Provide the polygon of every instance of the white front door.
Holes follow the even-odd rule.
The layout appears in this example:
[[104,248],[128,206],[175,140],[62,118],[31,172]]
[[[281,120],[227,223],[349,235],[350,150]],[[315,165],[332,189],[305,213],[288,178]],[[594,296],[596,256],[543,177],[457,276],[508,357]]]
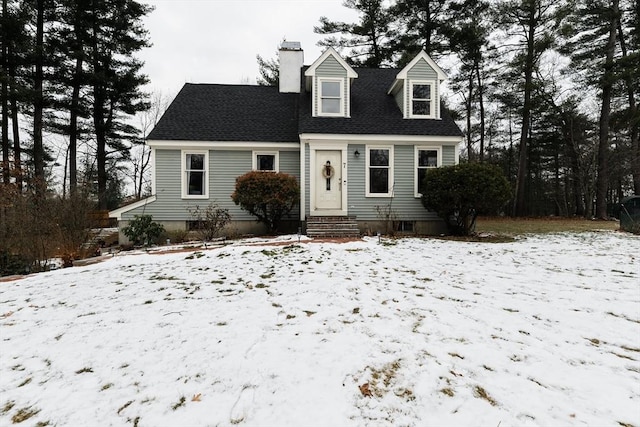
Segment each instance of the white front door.
[[316,210],[342,210],[342,152],[335,150],[316,150],[315,175],[315,206]]

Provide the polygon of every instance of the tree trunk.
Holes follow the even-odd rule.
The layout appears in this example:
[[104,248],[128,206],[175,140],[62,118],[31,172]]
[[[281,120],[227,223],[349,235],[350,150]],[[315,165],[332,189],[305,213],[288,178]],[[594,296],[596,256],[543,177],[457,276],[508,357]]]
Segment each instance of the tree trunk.
[[514,216],[523,216],[527,214],[526,195],[528,171],[528,143],[531,114],[531,95],[533,88],[533,76],[535,61],[534,55],[535,49],[536,1],[529,1],[529,7],[527,43],[527,48],[524,72],[525,81],[524,90],[524,97],[522,117],[522,125],[520,139],[518,167],[518,171],[516,183],[516,195],[514,209]]
[[71,197],[75,197],[77,193],[77,153],[78,127],[79,105],[80,89],[81,85],[83,61],[82,54],[79,54],[76,58],[76,68],[74,73],[72,95],[70,110],[69,139],[69,152],[68,156],[69,160],[68,164],[69,176],[69,187]]
[[574,214],[578,216],[584,216],[585,214],[582,177],[582,173],[579,161],[578,149],[575,139],[574,119],[567,114],[566,118],[563,122],[565,129],[564,133],[565,144],[570,165],[573,197],[575,206]]
[[24,171],[22,170],[21,157],[22,152],[20,143],[21,139],[20,136],[19,117],[19,112],[17,98],[17,92],[15,78],[15,67],[12,65],[10,68],[9,78],[10,82],[11,119],[12,123],[14,165],[15,185],[20,193],[22,190]]
[[485,138],[485,113],[483,97],[483,88],[481,76],[480,71],[480,64],[476,62],[474,66],[475,67],[478,87],[477,89],[479,106],[480,110],[480,137],[479,158],[479,162],[483,164],[484,158],[484,152],[485,146],[484,142]]
[[[9,68],[8,61],[8,35],[5,26],[2,30],[2,69],[4,77],[1,84],[2,110],[1,126],[2,138],[2,180],[4,184],[10,184],[10,172],[9,143],[8,133],[9,109],[8,73]],[[2,7],[3,17],[6,18],[8,13],[8,7],[7,0],[2,0]]]
[[611,111],[611,103],[614,79],[614,58],[616,39],[617,22],[619,13],[618,6],[618,0],[612,0],[611,9],[611,16],[609,26],[609,34],[606,47],[606,56],[602,81],[602,104],[599,122],[599,141],[597,162],[596,195],[596,217],[602,219],[608,219],[607,208],[607,192],[609,185],[609,126]]
[[44,168],[43,126],[43,108],[44,104],[43,83],[44,78],[43,74],[44,62],[44,0],[37,0],[36,42],[35,49],[35,68],[33,88],[34,91],[33,96],[34,111],[33,124],[33,151],[34,173],[36,189],[39,196],[43,196],[45,183]]
[[92,32],[92,42],[93,56],[92,60],[93,66],[93,119],[96,142],[96,158],[98,193],[98,208],[102,210],[107,209],[106,190],[107,175],[106,170],[106,147],[107,129],[105,121],[105,104],[106,100],[104,74],[107,67],[103,62],[103,54],[100,50],[99,42],[100,32],[97,13],[98,13],[97,0],[92,0],[93,13]]
[[[631,168],[633,180],[634,194],[640,195],[640,145],[639,141],[640,125],[640,117],[638,117],[638,111],[635,99],[633,80],[631,73],[626,72],[625,79],[629,106],[628,119],[629,123],[631,144]],[[627,49],[621,22],[620,17],[618,17],[617,28],[623,58],[626,59],[628,56]],[[640,9],[636,12],[640,14]],[[625,66],[631,66],[629,63]],[[636,4],[640,7],[640,3]],[[640,19],[639,15],[636,19]]]
[[467,145],[468,159],[470,163],[473,159],[473,146],[471,124],[471,117],[472,111],[471,111],[473,92],[473,75],[472,72],[469,76],[468,85],[468,94],[467,99],[465,103],[466,111],[466,131]]

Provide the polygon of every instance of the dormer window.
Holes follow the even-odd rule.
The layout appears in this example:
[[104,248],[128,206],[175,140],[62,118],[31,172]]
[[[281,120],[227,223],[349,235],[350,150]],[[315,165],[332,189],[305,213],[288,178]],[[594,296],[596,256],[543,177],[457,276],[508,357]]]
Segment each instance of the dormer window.
[[352,81],[358,77],[353,68],[330,46],[323,53],[305,72],[305,90],[311,93],[311,113],[313,117],[323,117],[350,118],[350,89]]
[[412,82],[410,94],[411,94],[411,117],[424,118],[431,118],[435,117],[433,82],[425,82],[422,81],[418,82]]
[[415,58],[398,73],[387,93],[393,96],[405,119],[441,119],[439,85],[445,80],[446,76],[442,69],[422,50]]
[[319,79],[320,93],[320,115],[327,116],[342,116],[343,114],[342,108],[344,104],[342,98],[342,80],[334,79],[323,79]]

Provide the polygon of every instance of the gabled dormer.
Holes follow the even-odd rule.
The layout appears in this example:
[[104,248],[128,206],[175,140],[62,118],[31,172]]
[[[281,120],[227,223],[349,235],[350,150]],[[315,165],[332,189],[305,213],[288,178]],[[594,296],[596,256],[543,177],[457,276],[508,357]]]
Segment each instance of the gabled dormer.
[[328,47],[324,52],[305,72],[306,86],[306,90],[311,92],[312,106],[312,117],[339,117],[346,118],[350,117],[350,90],[351,82],[359,76],[336,51],[332,47]]
[[404,119],[440,119],[440,83],[446,79],[445,72],[422,50],[409,64],[398,73],[388,93],[394,96],[396,102],[402,111]]

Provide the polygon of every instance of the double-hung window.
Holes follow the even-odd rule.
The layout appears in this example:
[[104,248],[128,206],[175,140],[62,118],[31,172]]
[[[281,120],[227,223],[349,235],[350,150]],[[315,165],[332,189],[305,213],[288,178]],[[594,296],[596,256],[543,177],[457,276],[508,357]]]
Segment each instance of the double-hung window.
[[435,112],[433,83],[431,82],[417,81],[419,82],[411,82],[411,87],[410,91],[411,99],[411,117],[424,118],[431,118],[435,117]]
[[441,166],[441,149],[438,147],[416,147],[415,152],[415,197],[420,197],[423,193],[422,189],[427,172],[428,169],[435,168]]
[[390,197],[393,193],[393,147],[385,147],[371,146],[367,148],[366,168],[367,166],[366,183],[366,196],[371,197]]
[[253,162],[252,169],[256,171],[278,172],[279,168],[279,157],[277,151],[273,152],[259,152],[253,151]]
[[182,198],[208,198],[208,178],[207,174],[208,168],[208,151],[182,151]]
[[338,79],[319,79],[319,83],[318,83],[320,92],[319,101],[320,104],[319,109],[319,115],[326,116],[343,116],[343,95],[342,80]]

